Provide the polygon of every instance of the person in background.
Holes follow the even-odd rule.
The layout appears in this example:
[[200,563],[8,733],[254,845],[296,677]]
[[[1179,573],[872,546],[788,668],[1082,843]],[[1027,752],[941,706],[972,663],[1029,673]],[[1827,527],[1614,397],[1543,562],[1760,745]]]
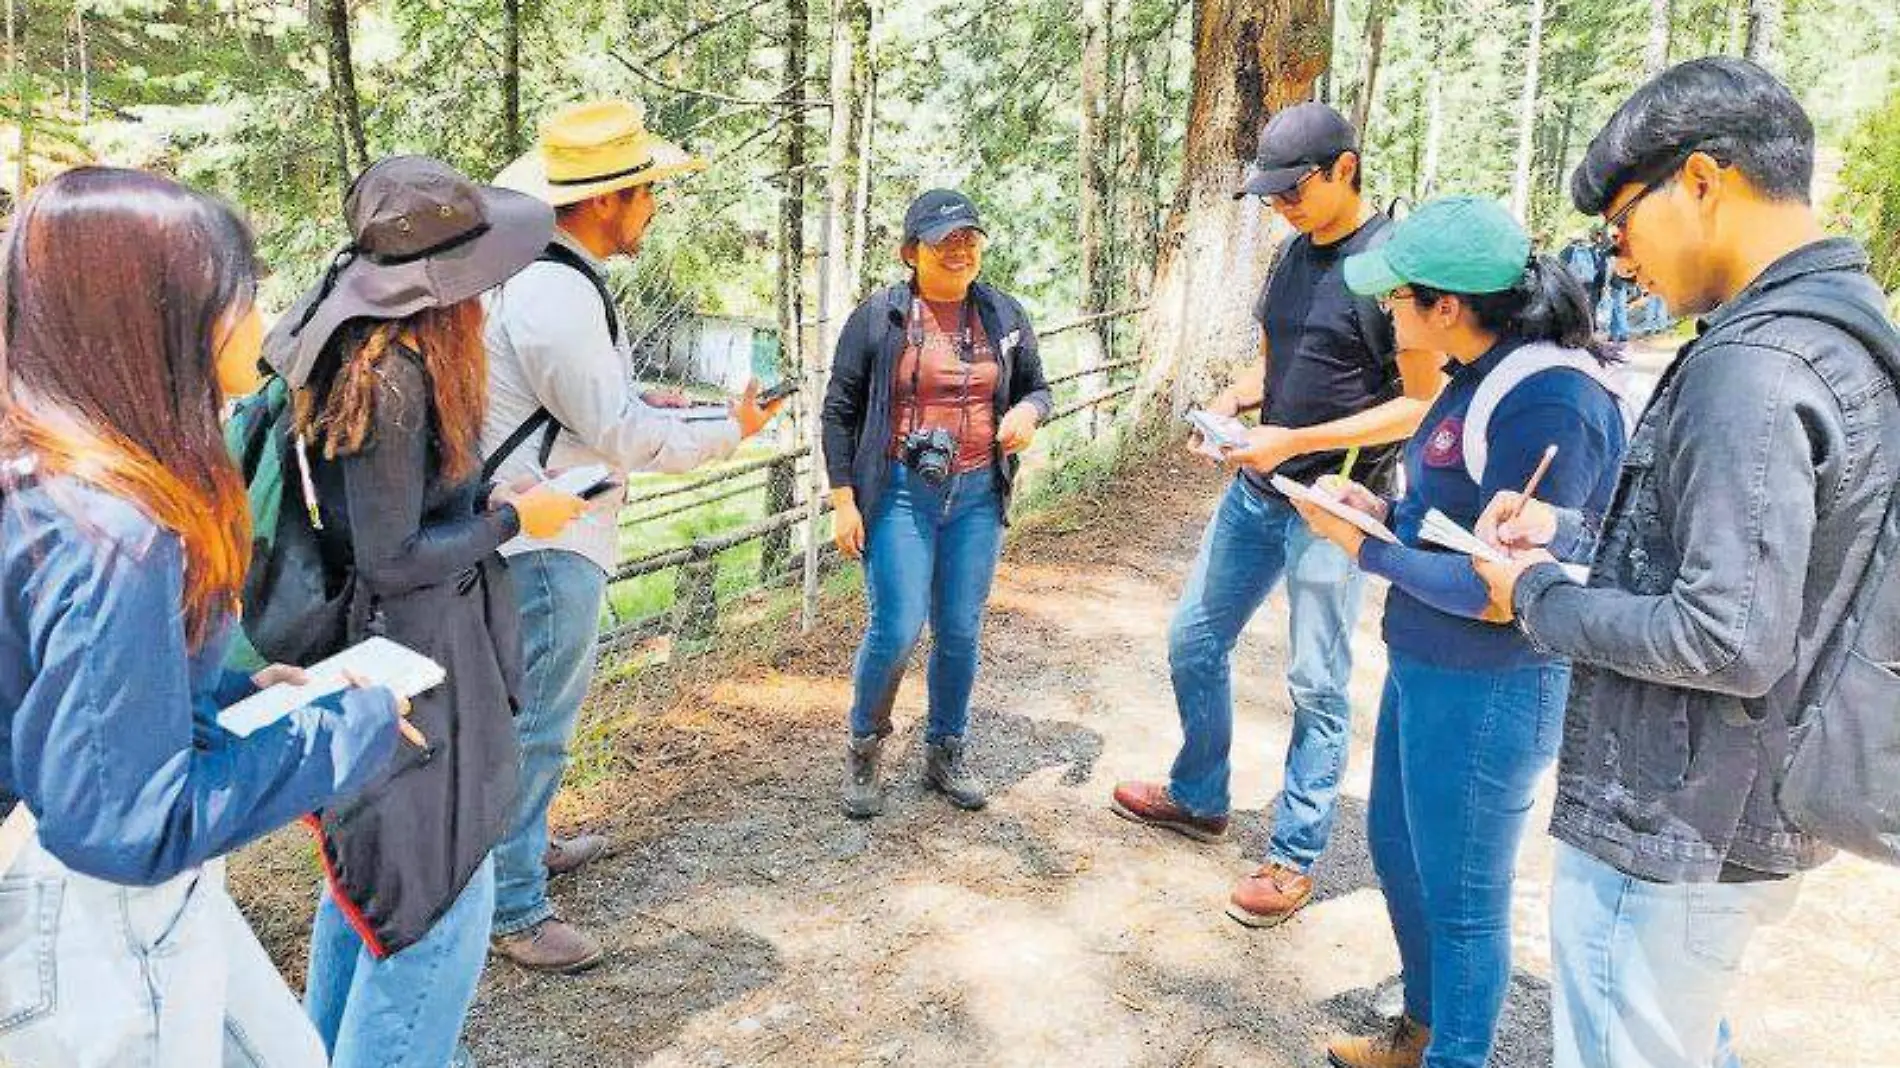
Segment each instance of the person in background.
[[982,809],[987,789],[967,765],[966,739],[983,616],[997,563],[1018,459],[1052,409],[1034,331],[1020,303],[999,289],[977,281],[988,237],[974,204],[960,192],[933,189],[914,200],[905,215],[900,256],[913,273],[910,281],[879,291],[855,309],[841,330],[822,412],[822,445],[834,504],[835,541],[849,557],[862,557],[871,619],[856,657],[842,808],[851,818],[870,818],[884,810],[879,764],[899,683],[927,618],[934,637],[928,675],[925,782],[962,809]]
[[[1559,840],[1551,897],[1553,1032],[1557,1068],[1702,1068],[1735,1064],[1721,1023],[1752,939],[1792,909],[1803,875],[1834,852],[1784,810],[1782,789],[1804,717],[1804,696],[1868,569],[1896,488],[1893,457],[1900,456],[1900,341],[1857,243],[1825,235],[1812,205],[1815,129],[1793,94],[1757,64],[1718,56],[1677,65],[1636,90],[1594,138],[1570,181],[1576,209],[1603,217],[1617,256],[1677,314],[1701,317],[1699,333],[1666,369],[1634,434],[1614,504],[1597,515],[1500,493],[1478,531],[1516,553],[1508,564],[1480,563],[1498,616],[1513,616],[1532,647],[1573,661],[1551,833]],[[1853,691],[1861,708],[1900,708],[1900,679],[1879,662],[1900,661],[1900,636],[1890,616],[1861,632],[1870,642]],[[1552,555],[1596,561],[1586,587],[1553,563]]]
[[429,657],[446,669],[446,681],[415,698],[414,723],[426,740],[349,804],[324,810],[319,826],[327,883],[313,928],[306,1001],[336,1068],[441,1068],[450,1061],[485,958],[493,909],[492,847],[501,839],[516,792],[517,751],[511,714],[519,689],[520,634],[514,591],[496,549],[518,533],[555,537],[585,503],[527,479],[510,487],[484,485],[478,443],[488,384],[479,295],[534,261],[553,234],[553,211],[529,196],[475,185],[448,165],[426,157],[400,156],[378,161],[357,178],[344,205],[352,241],[319,283],[275,327],[266,345],[269,362],[294,390],[295,419],[316,493],[319,541],[332,571],[353,576],[350,643],[378,634]]
[[1363,198],[1357,134],[1343,116],[1323,104],[1301,104],[1276,114],[1260,134],[1258,155],[1239,195],[1259,195],[1298,232],[1285,243],[1253,309],[1262,329],[1259,361],[1207,406],[1225,417],[1259,405],[1262,415],[1247,447],[1227,453],[1241,468],[1219,505],[1172,621],[1168,657],[1183,740],[1167,782],[1122,782],[1114,789],[1112,807],[1118,815],[1207,842],[1227,833],[1233,720],[1230,656],[1243,628],[1284,577],[1289,597],[1289,665],[1286,673],[1295,720],[1264,863],[1234,887],[1227,915],[1251,927],[1281,924],[1309,902],[1315,885],[1309,871],[1329,842],[1350,736],[1351,639],[1362,598],[1364,576],[1337,547],[1313,535],[1270,480],[1276,473],[1305,484],[1340,468],[1347,449],[1362,446],[1351,476],[1382,489],[1400,442],[1411,434],[1443,383],[1443,355],[1397,350],[1390,320],[1373,299],[1352,295],[1343,282],[1342,261],[1383,241],[1389,222]]
[[1488,591],[1464,554],[1442,550],[1420,535],[1433,509],[1469,530],[1493,495],[1539,475],[1537,498],[1556,506],[1603,511],[1614,488],[1625,437],[1622,411],[1595,340],[1587,294],[1556,259],[1533,256],[1525,232],[1498,202],[1455,196],[1429,202],[1397,225],[1386,244],[1345,261],[1345,278],[1353,292],[1381,297],[1390,310],[1401,348],[1446,352],[1454,363],[1450,381],[1405,449],[1405,495],[1395,502],[1333,475],[1322,487],[1392,527],[1400,542],[1391,544],[1308,502],[1293,502],[1306,523],[1372,574],[1389,580],[1383,627],[1389,665],[1377,727],[1367,828],[1372,857],[1400,951],[1405,1012],[1385,1035],[1336,1038],[1327,1051],[1336,1068],[1482,1068],[1489,1060],[1511,973],[1510,929],[1514,863],[1537,783],[1556,755],[1569,668],[1561,658],[1536,648],[1512,626],[1487,620]]
[[[682,472],[726,457],[765,426],[781,405],[759,405],[755,385],[729,407],[729,418],[689,421],[673,409],[683,398],[634,392],[632,368],[605,275],[606,258],[637,255],[658,209],[658,182],[704,168],[704,162],[648,132],[638,104],[611,99],[568,107],[542,123],[540,143],[495,179],[555,208],[555,236],[536,262],[485,297],[490,382],[481,444],[499,478],[520,478],[545,470],[604,463],[620,480],[633,471]],[[495,952],[529,970],[573,974],[602,960],[600,941],[557,916],[548,898],[548,875],[569,873],[607,852],[604,835],[551,839],[547,815],[566,768],[578,714],[592,679],[607,577],[619,559],[618,511],[626,496],[623,488],[600,495],[584,517],[553,539],[519,537],[502,546],[521,597],[525,692],[514,721],[520,745],[520,794],[496,852]]]
[[239,737],[217,725],[217,711],[272,683],[305,681],[298,670],[273,666],[253,678],[222,673],[252,544],[243,482],[224,445],[217,417],[226,397],[254,390],[262,326],[255,303],[256,268],[250,232],[226,205],[150,173],[89,166],[54,177],[25,202],[4,248],[5,343],[0,350],[0,734],[0,809],[9,813],[0,848],[1,1062],[39,1068],[195,1068],[218,1064],[319,1068],[327,1062],[320,1040],[225,889],[225,855],[310,811],[341,803],[383,773],[397,747],[400,700],[384,688],[348,690]]

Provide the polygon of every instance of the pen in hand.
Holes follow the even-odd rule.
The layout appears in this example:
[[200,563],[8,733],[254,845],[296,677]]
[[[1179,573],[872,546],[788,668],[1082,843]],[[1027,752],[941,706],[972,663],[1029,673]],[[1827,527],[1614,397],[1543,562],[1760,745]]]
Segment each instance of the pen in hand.
[[[428,749],[427,739],[418,728],[410,722],[408,718],[412,710],[412,705],[408,698],[391,691],[396,703],[397,727],[402,737],[420,749]],[[353,672],[345,671],[344,678],[354,689],[369,689],[371,685],[367,680]]]
[[1346,452],[1339,475],[1342,480],[1349,480],[1359,455],[1360,446],[1354,444]]
[[1537,487],[1544,476],[1558,451],[1558,445],[1552,444],[1546,448],[1540,461],[1529,478],[1515,505],[1510,509],[1510,513],[1502,518],[1501,522],[1515,519],[1522,510],[1526,502],[1532,499]]

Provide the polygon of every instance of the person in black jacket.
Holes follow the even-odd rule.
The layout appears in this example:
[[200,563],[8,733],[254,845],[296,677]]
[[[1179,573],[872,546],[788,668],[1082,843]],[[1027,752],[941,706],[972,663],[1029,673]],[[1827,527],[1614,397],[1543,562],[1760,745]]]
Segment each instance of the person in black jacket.
[[494,877],[490,851],[503,834],[516,790],[517,747],[511,719],[520,672],[519,612],[497,547],[520,533],[551,537],[583,510],[585,501],[540,486],[486,487],[477,450],[488,391],[480,295],[540,256],[553,231],[552,209],[524,195],[478,187],[445,164],[423,157],[396,157],[374,164],[356,182],[345,206],[354,239],[320,284],[287,314],[266,345],[272,363],[294,389],[296,426],[315,493],[318,536],[328,566],[351,582],[350,642],[379,634],[430,657],[446,668],[447,681],[414,699],[413,721],[427,743],[406,751],[356,799],[319,814],[327,887],[314,926],[305,1002],[336,1068],[441,1068],[450,1061],[485,958],[493,913]]
[[878,764],[899,682],[927,617],[932,629],[925,781],[962,809],[981,809],[987,802],[985,786],[967,767],[964,748],[981,624],[996,564],[1018,457],[1052,408],[1033,329],[1017,300],[976,280],[987,238],[974,204],[959,192],[933,189],[916,199],[906,213],[901,256],[912,269],[911,281],[877,292],[854,311],[841,332],[822,413],[823,448],[835,511],[835,539],[843,552],[864,562],[871,621],[856,657],[843,807],[850,818],[870,818],[883,810]]

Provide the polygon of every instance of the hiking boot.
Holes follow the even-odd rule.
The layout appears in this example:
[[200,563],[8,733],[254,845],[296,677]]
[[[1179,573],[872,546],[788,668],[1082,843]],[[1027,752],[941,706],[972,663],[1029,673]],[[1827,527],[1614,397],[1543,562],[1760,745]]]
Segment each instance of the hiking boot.
[[1233,891],[1226,911],[1230,917],[1248,927],[1266,928],[1280,925],[1309,902],[1314,890],[1314,882],[1309,876],[1283,863],[1273,862],[1263,866],[1239,883]]
[[842,807],[846,816],[855,819],[866,819],[882,814],[884,806],[884,795],[878,779],[882,739],[879,735],[853,736],[849,743],[843,788]]
[[584,971],[600,963],[604,956],[603,948],[594,937],[556,917],[550,917],[525,930],[492,939],[492,948],[499,955],[527,970],[544,973],[573,974]]
[[1229,821],[1226,815],[1206,817],[1194,816],[1178,805],[1170,796],[1166,784],[1130,781],[1118,784],[1114,789],[1111,810],[1116,814],[1131,821],[1172,831],[1201,842],[1218,842],[1226,837]]
[[1430,1028],[1421,1025],[1402,1015],[1396,1019],[1385,1033],[1372,1036],[1341,1036],[1328,1043],[1327,1052],[1330,1064],[1337,1068],[1417,1068],[1422,1064],[1431,1036]]
[[962,739],[947,737],[936,742],[926,742],[925,782],[928,786],[942,793],[957,807],[967,810],[979,810],[987,805],[986,788],[980,779],[970,772],[965,761],[965,745]]
[[610,842],[605,835],[581,835],[570,839],[552,838],[544,856],[544,863],[550,876],[570,874],[586,864],[606,855]]

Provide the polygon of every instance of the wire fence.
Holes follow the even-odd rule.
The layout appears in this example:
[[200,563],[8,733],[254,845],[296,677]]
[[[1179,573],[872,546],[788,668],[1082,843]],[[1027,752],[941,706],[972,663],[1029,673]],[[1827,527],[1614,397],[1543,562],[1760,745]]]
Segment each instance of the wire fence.
[[[819,576],[843,563],[830,540],[828,499],[810,508],[812,446],[781,440],[779,444],[759,447],[718,468],[682,476],[636,476],[619,524],[623,559],[610,576],[600,647],[604,679],[646,642],[668,636],[675,650],[712,639],[723,606],[762,589],[802,583],[807,543],[819,538]],[[1113,357],[1122,324],[1145,309],[1136,306],[1078,318],[1039,332],[1043,359],[1058,406],[1039,431],[1035,448],[1041,473],[1057,470],[1085,443],[1103,434],[1135,386],[1137,359],[1089,360],[1095,352]]]

